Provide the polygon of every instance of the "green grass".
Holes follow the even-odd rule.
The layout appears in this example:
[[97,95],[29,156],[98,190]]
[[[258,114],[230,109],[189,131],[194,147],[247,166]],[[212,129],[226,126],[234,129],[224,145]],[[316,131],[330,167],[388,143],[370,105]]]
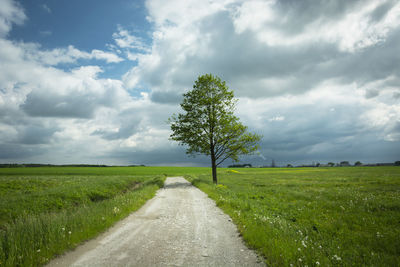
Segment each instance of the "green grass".
[[267,264],[274,266],[361,266],[398,266],[400,259],[400,167],[344,167],[342,168],[291,168],[261,169],[218,169],[220,186],[213,185],[209,174],[195,174],[187,176],[195,185],[204,191],[228,214],[233,218],[247,244],[261,253],[265,258]]
[[[32,266],[43,265],[55,256],[76,246],[83,241],[94,237],[141,206],[149,199],[153,197],[157,189],[162,186],[166,176],[181,175],[188,172],[188,168],[149,167],[120,167],[94,168],[72,167],[39,167],[35,168],[0,168],[0,266]],[[190,168],[192,173],[199,173],[204,172],[205,168]]]
[[0,266],[35,266],[44,264],[57,255],[100,233],[144,204],[162,184],[165,176],[185,176],[216,201],[217,205],[232,217],[248,245],[258,250],[265,258],[267,264],[274,266],[319,266],[346,266],[397,266],[400,259],[400,167],[309,168],[241,169],[218,169],[220,186],[213,185],[210,168],[146,167],[37,167],[33,168],[0,168]]

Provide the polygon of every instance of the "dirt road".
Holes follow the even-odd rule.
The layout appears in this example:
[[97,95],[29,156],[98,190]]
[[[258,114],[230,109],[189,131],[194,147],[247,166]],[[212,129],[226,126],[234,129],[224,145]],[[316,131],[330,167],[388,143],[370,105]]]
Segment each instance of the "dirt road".
[[146,203],[142,208],[117,224],[108,231],[97,238],[84,244],[73,251],[50,262],[49,266],[264,266],[262,260],[258,259],[254,252],[246,248],[239,236],[236,228],[228,216],[223,213],[203,192],[193,186],[182,177],[167,178],[164,188],[159,190],[154,198]]

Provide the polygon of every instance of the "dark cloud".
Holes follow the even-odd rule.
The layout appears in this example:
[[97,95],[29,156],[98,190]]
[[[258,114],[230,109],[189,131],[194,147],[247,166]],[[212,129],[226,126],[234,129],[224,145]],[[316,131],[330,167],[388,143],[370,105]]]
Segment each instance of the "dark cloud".
[[47,144],[51,142],[53,136],[56,131],[61,130],[57,127],[47,128],[42,126],[30,125],[29,125],[25,127],[20,127],[23,128],[19,130],[18,135],[18,142],[21,144],[28,144],[32,145],[37,144]]
[[138,129],[138,126],[136,121],[129,121],[124,123],[115,131],[104,130],[98,129],[93,132],[92,135],[97,135],[102,137],[103,139],[110,140],[126,139],[133,135]]
[[108,154],[103,156],[106,157],[117,158],[125,161],[125,164],[143,164],[149,166],[153,165],[162,166],[160,165],[169,166],[186,166],[209,166],[209,158],[203,155],[198,155],[195,157],[191,156],[191,157],[185,154],[185,148],[180,146],[172,146],[168,148],[161,148],[156,151],[148,151],[134,148],[128,149],[117,148]]
[[156,91],[151,94],[151,100],[154,102],[159,103],[176,104],[180,103],[180,102],[182,98],[182,94],[180,94],[173,92],[158,92]]
[[[287,93],[301,93],[311,88],[326,78],[318,75],[320,65],[333,58],[342,56],[335,45],[326,43],[320,43],[309,45],[271,47],[259,41],[253,32],[245,32],[241,34],[236,34],[229,12],[224,11],[217,13],[202,20],[199,27],[201,34],[199,38],[204,34],[210,39],[206,53],[198,53],[188,54],[178,62],[174,54],[165,53],[156,69],[152,69],[149,73],[144,72],[142,76],[144,82],[155,90],[152,95],[152,99],[157,102],[173,103],[179,100],[178,96],[183,92],[183,88],[190,89],[195,79],[200,75],[207,73],[212,73],[218,75],[230,83],[239,95],[256,97],[277,95]],[[272,83],[267,85],[256,83],[262,79],[287,79],[287,84]],[[172,89],[177,93],[166,91],[164,81],[168,81],[175,85]],[[175,72],[168,72],[167,69],[175,69]]]
[[379,95],[379,90],[375,89],[370,89],[366,91],[365,97],[367,98],[371,98],[375,97]]
[[93,102],[89,96],[80,96],[74,95],[64,96],[53,94],[46,92],[38,92],[34,91],[27,95],[26,102],[20,106],[28,115],[35,117],[49,117],[72,118],[89,118],[93,117],[94,111],[96,107],[96,103]]
[[29,115],[35,117],[48,117],[71,118],[87,118],[85,119],[93,118],[96,109],[102,106],[108,107],[112,107],[116,105],[118,100],[117,99],[116,91],[112,88],[108,88],[103,92],[94,92],[90,90],[72,90],[67,94],[59,94],[56,92],[45,90],[34,90],[26,96],[26,101],[19,106]]
[[395,3],[395,1],[389,1],[382,3],[378,6],[375,9],[371,14],[371,20],[375,22],[381,21],[384,18],[394,5]]
[[[66,49],[43,50],[40,45],[12,42],[0,37],[0,53],[5,63],[0,74],[0,157],[4,162],[11,159],[26,160],[35,159],[45,163],[96,163],[162,165],[209,165],[209,158],[202,156],[190,159],[185,153],[185,149],[168,142],[169,129],[166,120],[175,112],[179,112],[179,104],[185,91],[190,89],[199,75],[210,73],[220,76],[240,98],[238,111],[242,120],[251,130],[263,135],[259,155],[243,157],[241,161],[261,165],[269,165],[273,158],[279,165],[343,160],[369,162],[399,160],[400,132],[398,101],[400,97],[400,29],[397,21],[386,21],[397,1],[374,2],[361,0],[313,1],[282,0],[274,2],[240,1],[221,8],[211,5],[205,9],[201,2],[198,10],[190,10],[200,2],[176,2],[167,4],[174,13],[163,8],[163,1],[151,4],[148,0],[146,6],[153,22],[152,49],[135,55],[137,64],[124,76],[123,81],[106,79],[108,66],[79,66],[78,58],[110,57],[108,62],[118,62],[107,54],[89,53],[74,48],[71,44],[65,44]],[[255,8],[261,3],[271,9],[271,19]],[[70,62],[72,71],[60,69],[59,62]],[[244,6],[250,9],[240,22]],[[123,84],[132,89],[130,96]],[[11,23],[0,34],[9,31]],[[247,105],[241,105],[240,101],[248,101]]]
[[334,58],[331,63],[320,67],[319,74],[322,79],[327,78],[338,78],[344,83],[350,83],[355,81],[362,85],[372,81],[383,79],[392,76],[397,78],[396,85],[399,86],[398,80],[400,76],[400,48],[398,44],[400,41],[400,28],[390,33],[385,42],[366,48],[356,53],[348,54],[338,58]]
[[26,159],[33,156],[36,156],[44,154],[47,151],[43,148],[35,146],[18,144],[14,143],[0,143],[0,157],[3,161],[4,162],[13,160],[17,160],[18,161],[22,159]]
[[286,17],[283,23],[279,24],[272,22],[281,32],[285,32],[289,36],[294,36],[297,34],[302,32],[306,26],[318,20],[323,20],[327,21],[331,20],[336,21],[342,19],[346,14],[354,9],[354,7],[366,1],[359,0],[347,0],[325,1],[301,0],[303,1],[293,0],[281,0],[277,2],[275,13],[276,12],[278,17]]
[[[336,79],[344,84],[350,84],[356,82],[360,86],[378,79],[384,79],[390,76],[399,77],[400,49],[398,45],[400,36],[399,30],[390,31],[387,36],[377,43],[352,52],[342,50],[337,42],[326,40],[317,36],[315,41],[310,40],[289,45],[284,43],[271,46],[259,40],[258,32],[247,30],[238,34],[236,30],[230,11],[220,11],[196,21],[198,33],[197,40],[193,45],[198,47],[198,51],[194,53],[184,52],[185,48],[180,51],[175,51],[169,40],[159,40],[156,46],[164,48],[157,51],[160,55],[158,65],[148,71],[138,63],[139,75],[148,86],[153,89],[152,100],[159,102],[172,103],[178,99],[173,96],[172,90],[180,95],[185,89],[190,89],[197,76],[206,73],[213,73],[227,80],[238,96],[265,97],[287,94],[301,94],[314,88],[328,79]],[[337,22],[341,20],[347,15],[365,6],[365,1],[326,1],[318,3],[314,1],[278,1],[274,11],[277,17],[285,17],[285,24],[268,26],[289,38],[295,38],[299,34],[303,34],[306,26],[316,21],[320,23]],[[393,6],[393,2],[389,1],[378,6],[370,15],[376,20],[381,20]],[[366,38],[376,38],[367,35]],[[176,53],[182,53],[178,58]]]

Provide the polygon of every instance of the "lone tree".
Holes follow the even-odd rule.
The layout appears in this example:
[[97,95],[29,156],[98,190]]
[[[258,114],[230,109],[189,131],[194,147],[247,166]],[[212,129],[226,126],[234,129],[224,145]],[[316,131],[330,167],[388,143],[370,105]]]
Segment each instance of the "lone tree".
[[260,135],[249,133],[246,126],[244,126],[234,114],[236,103],[233,92],[229,90],[225,83],[218,77],[211,74],[207,74],[198,77],[193,86],[193,90],[185,93],[181,105],[184,112],[177,115],[175,113],[169,120],[172,132],[170,139],[177,141],[182,145],[188,145],[186,153],[191,155],[204,154],[211,157],[212,174],[214,183],[217,184],[217,167],[228,158],[230,158],[237,163],[240,155],[249,154],[259,149],[257,143],[261,139]]

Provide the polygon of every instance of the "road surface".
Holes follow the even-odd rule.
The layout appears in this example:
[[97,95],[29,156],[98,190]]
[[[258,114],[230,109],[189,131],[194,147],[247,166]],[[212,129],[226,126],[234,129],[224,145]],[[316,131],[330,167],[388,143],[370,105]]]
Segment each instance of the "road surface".
[[229,216],[223,213],[207,195],[192,185],[182,177],[170,177],[166,179],[164,188],[159,190],[154,198],[150,200],[140,209],[115,225],[97,238],[87,242],[70,252],[51,261],[48,266],[264,266],[262,259],[258,258],[254,252],[245,246]]

